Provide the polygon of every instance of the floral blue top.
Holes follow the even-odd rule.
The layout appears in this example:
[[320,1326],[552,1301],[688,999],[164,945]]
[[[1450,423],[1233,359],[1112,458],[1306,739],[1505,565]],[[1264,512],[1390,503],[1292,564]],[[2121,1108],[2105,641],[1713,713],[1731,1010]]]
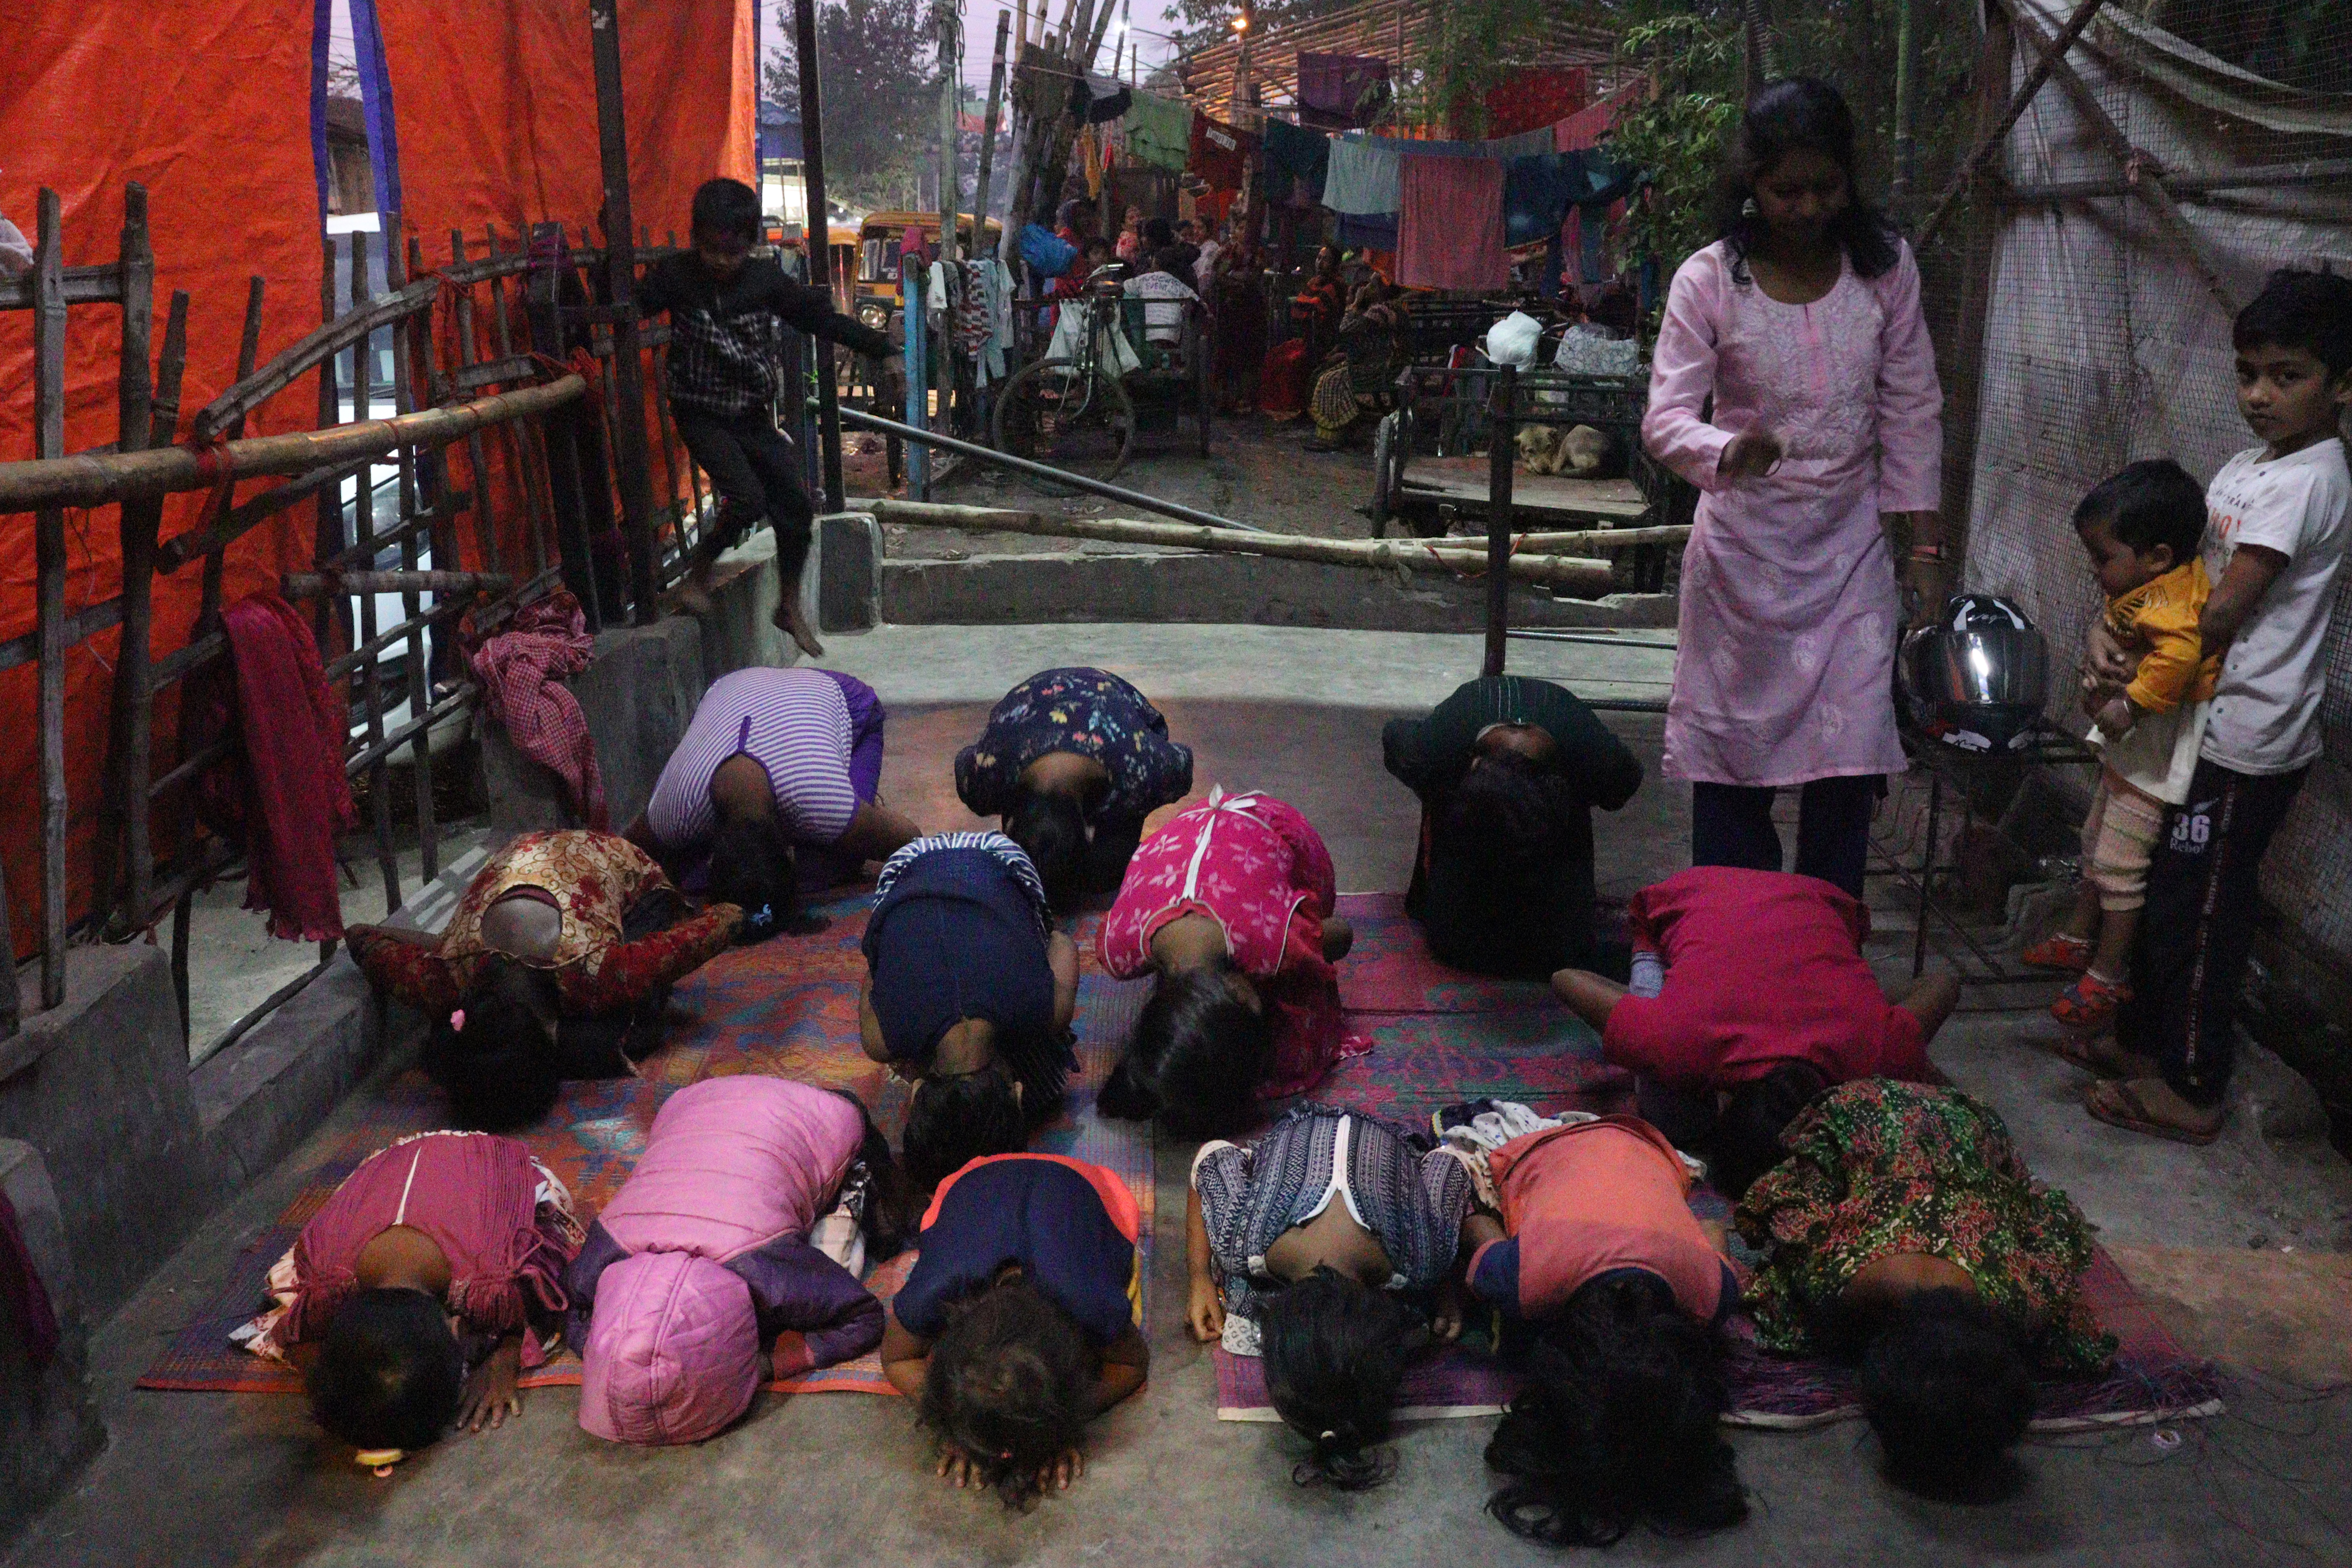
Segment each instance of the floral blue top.
[[1154,808],[1183,798],[1192,787],[1192,749],[1169,740],[1166,719],[1138,689],[1101,668],[1070,668],[1043,670],[1013,689],[995,705],[980,742],[961,751],[955,763],[957,793],[967,808],[982,816],[1000,816],[1012,808],[1020,774],[1041,756],[1068,752],[1102,763],[1111,776],[1109,793],[1095,813],[1100,819],[1139,821]]

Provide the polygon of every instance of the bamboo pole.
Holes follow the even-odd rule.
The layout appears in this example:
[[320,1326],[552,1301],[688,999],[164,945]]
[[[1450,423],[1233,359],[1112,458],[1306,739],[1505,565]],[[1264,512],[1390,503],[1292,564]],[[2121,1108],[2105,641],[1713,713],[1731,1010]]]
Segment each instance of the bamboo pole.
[[[488,510],[488,489],[485,441],[478,430],[466,437],[471,494],[470,501],[478,545],[489,570],[500,571],[499,551]],[[454,319],[459,371],[474,368],[478,359],[473,293],[469,287],[457,291]],[[452,264],[462,264],[466,258],[463,230],[452,227],[450,237]]]
[[0,465],[0,514],[56,507],[91,507],[140,497],[208,489],[222,477],[295,476],[334,464],[383,455],[403,445],[438,446],[462,438],[467,433],[562,406],[584,395],[586,384],[575,374],[549,384],[389,419],[362,421],[324,432],[299,432],[229,442],[215,450],[218,470],[208,474],[198,453],[184,447],[129,454],[101,453]]
[[[123,626],[110,692],[108,753],[102,773],[99,829],[93,846],[92,908],[101,918],[116,905],[118,880],[131,855],[130,821],[135,791],[145,782],[144,756],[134,759],[134,713],[144,711],[151,647],[152,570],[160,509],[142,504],[122,508],[118,520]],[[141,450],[152,443],[154,384],[151,362],[154,256],[148,230],[146,188],[134,181],[126,185],[118,263],[122,275],[120,353],[118,365],[118,450]]]
[[[2160,171],[2149,166],[2099,100],[2055,45],[2049,45],[2052,71],[2081,117],[2123,167],[2132,187],[2148,205],[2158,221],[2224,315],[2234,317],[2242,304],[2210,260],[2201,241],[2172,197]],[[1999,0],[2021,35],[2040,47],[2050,40],[2037,18],[2012,0]]]
[[1979,136],[1917,232],[1914,250],[1923,253],[1961,195],[1984,170],[1992,166],[2002,142],[2062,58],[2097,13],[2105,0],[2081,0],[2055,37],[2045,44],[2038,31],[2029,37],[2036,50],[2035,61],[2009,100],[2007,108]]
[[444,594],[499,593],[513,585],[511,574],[453,570],[404,568],[395,570],[330,571],[286,574],[281,576],[280,595],[289,600],[329,595],[381,593]]
[[[41,1005],[46,1011],[63,1003],[66,984],[67,850],[69,808],[65,762],[66,586],[67,548],[62,504],[52,500],[36,519],[37,623],[40,644],[38,664],[38,772],[42,806],[42,878]],[[54,190],[45,187],[38,194],[37,253],[35,261],[34,390],[36,451],[39,458],[59,460],[64,451],[65,343],[68,309],[63,292],[60,200]]]
[[[974,204],[975,226],[972,246],[974,255],[985,255],[984,228],[990,201],[994,144],[999,128],[1007,68],[1007,39],[1012,18],[1010,14],[1000,10],[997,22],[991,81],[977,168]],[[1023,0],[1024,25],[1026,2]]]
[[[358,344],[362,353],[373,332],[429,308],[442,283],[438,279],[425,278],[371,302],[365,300],[365,277],[355,270],[353,309],[281,352],[254,374],[226,391],[196,415],[191,426],[191,438],[200,443],[211,439],[314,368],[320,361]],[[355,268],[364,260],[364,247],[354,235],[352,250]]]
[[1504,674],[1507,647],[1508,598],[1507,569],[1513,556],[1510,534],[1513,512],[1517,402],[1517,366],[1507,363],[1500,367],[1490,395],[1490,453],[1486,550],[1487,595],[1483,675],[1492,677]]
[[[1486,549],[1411,541],[1338,540],[1129,519],[1070,517],[1028,511],[880,499],[854,501],[855,509],[870,512],[882,521],[1243,554],[1365,568],[1469,575],[1485,571],[1489,561]],[[1508,575],[1516,581],[1544,584],[1582,594],[1607,593],[1613,584],[1613,571],[1605,560],[1521,553],[1509,556]]]
[[1581,531],[1530,531],[1515,536],[1514,549],[1522,553],[1573,553],[1583,552],[1611,552],[1654,545],[1685,545],[1693,530],[1690,525],[1662,525],[1647,527]]

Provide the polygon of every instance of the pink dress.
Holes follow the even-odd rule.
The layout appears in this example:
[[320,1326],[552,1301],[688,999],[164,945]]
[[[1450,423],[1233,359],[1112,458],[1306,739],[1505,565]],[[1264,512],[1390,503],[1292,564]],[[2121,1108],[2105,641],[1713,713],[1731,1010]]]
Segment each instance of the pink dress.
[[[1848,264],[1830,293],[1809,306],[1784,305],[1735,279],[1721,241],[1693,254],[1675,275],[1655,350],[1643,441],[1651,454],[1703,491],[1681,572],[1678,656],[1665,727],[1664,771],[1675,779],[1759,787],[1903,771],[1890,688],[1901,610],[1879,513],[1935,510],[1940,504],[1940,391],[1919,301],[1918,271],[1906,246],[1888,273],[1864,280]],[[1719,457],[1736,435],[1760,427],[1779,435],[1787,455],[1771,474],[1729,481],[1717,475]]]
[[551,1321],[567,1304],[561,1278],[584,1237],[567,1189],[520,1142],[485,1133],[436,1131],[407,1137],[364,1160],[308,1221],[294,1245],[270,1271],[267,1289],[275,1305],[231,1336],[258,1356],[282,1361],[287,1345],[322,1336],[335,1310],[359,1289],[354,1268],[361,1252],[377,1235],[397,1225],[429,1236],[447,1258],[453,1275],[446,1303],[469,1333],[490,1336],[522,1331],[524,1368],[543,1364],[547,1352],[532,1321]]
[[1369,1038],[1346,1036],[1334,969],[1322,954],[1322,923],[1335,910],[1335,872],[1324,841],[1295,807],[1264,794],[1228,795],[1219,788],[1204,802],[1179,815],[1140,845],[1131,860],[1118,898],[1098,931],[1098,956],[1107,972],[1122,979],[1151,973],[1150,941],[1159,929],[1187,913],[1204,913],[1223,927],[1234,966],[1255,979],[1276,1026],[1275,1075],[1256,1091],[1265,1100],[1296,1094],[1313,1087],[1340,1060],[1370,1051]]

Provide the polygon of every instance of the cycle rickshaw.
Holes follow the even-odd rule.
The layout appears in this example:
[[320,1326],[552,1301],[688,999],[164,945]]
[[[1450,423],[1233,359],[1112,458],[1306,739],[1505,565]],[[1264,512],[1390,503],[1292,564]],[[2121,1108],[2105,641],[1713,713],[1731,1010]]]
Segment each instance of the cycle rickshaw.
[[1153,428],[1181,436],[1184,420],[1192,421],[1195,451],[1207,456],[1212,425],[1212,339],[1205,307],[1197,300],[1157,300],[1126,293],[1128,268],[1113,262],[1089,275],[1080,299],[1062,304],[1045,356],[1014,374],[998,393],[992,425],[992,444],[1000,450],[1105,480],[1117,475],[1134,454],[1139,429]]

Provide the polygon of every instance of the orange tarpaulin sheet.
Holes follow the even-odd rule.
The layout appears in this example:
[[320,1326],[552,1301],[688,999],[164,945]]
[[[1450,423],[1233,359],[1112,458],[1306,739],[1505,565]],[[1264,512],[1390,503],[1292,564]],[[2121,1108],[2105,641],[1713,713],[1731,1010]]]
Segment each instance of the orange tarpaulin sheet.
[[[0,5],[0,209],[35,239],[39,187],[59,192],[67,265],[110,262],[117,255],[126,181],[146,184],[156,265],[153,344],[160,353],[172,289],[191,294],[183,410],[192,414],[233,382],[249,277],[268,279],[260,348],[266,359],[320,322],[321,247],[310,130],[311,0],[77,0],[77,4]],[[17,955],[33,951],[40,925],[36,667],[0,672],[0,723],[14,742],[0,749],[0,837]],[[109,631],[72,649],[66,679],[73,916],[85,911],[119,632]],[[71,310],[67,335],[67,450],[77,451],[116,440],[120,310],[111,305],[80,305]],[[0,310],[0,462],[32,458],[32,312]],[[68,511],[68,612],[120,593],[118,509]],[[226,554],[226,595],[232,601],[310,556],[306,509],[250,532]],[[0,517],[0,640],[18,637],[36,625],[34,518]],[[152,647],[158,657],[185,644],[202,576],[194,567],[156,582]],[[309,428],[315,421],[316,383],[306,379],[259,412],[252,433]],[[182,495],[166,504],[163,538],[190,527],[203,498]],[[174,703],[167,698],[158,717],[154,758],[170,765]]]

